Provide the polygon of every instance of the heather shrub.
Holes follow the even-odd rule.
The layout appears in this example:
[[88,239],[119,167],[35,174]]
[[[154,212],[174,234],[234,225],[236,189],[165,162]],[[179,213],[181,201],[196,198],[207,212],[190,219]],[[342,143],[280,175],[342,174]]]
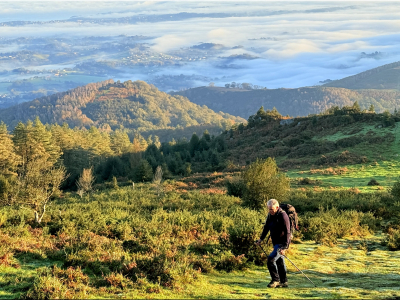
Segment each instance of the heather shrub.
[[215,260],[215,268],[218,270],[223,270],[227,272],[230,272],[234,270],[241,270],[245,269],[248,265],[247,263],[247,259],[244,254],[239,255],[237,256],[233,255],[230,251],[225,251],[227,252],[221,252]]
[[74,268],[70,267],[64,270],[56,266],[48,268],[48,267],[41,268],[37,270],[37,274],[34,280],[33,286],[27,291],[23,298],[28,299],[50,299],[59,298],[63,299],[82,298],[86,298],[87,294],[90,289],[88,285],[89,281],[88,276],[81,272],[80,267]]
[[386,239],[385,243],[391,251],[392,250],[400,250],[400,229],[391,229],[393,228],[389,229],[387,238]]
[[364,219],[374,219],[373,214],[365,214],[354,210],[340,211],[335,208],[328,210],[321,209],[318,213],[306,213],[302,219],[302,225],[304,237],[306,239],[313,240],[317,243],[332,245],[337,243],[337,239],[350,235],[357,236],[366,236],[369,232],[368,225],[363,222]]
[[245,193],[246,187],[246,185],[243,179],[244,178],[238,177],[240,176],[236,176],[234,177],[228,178],[225,182],[225,183],[227,190],[227,194],[233,196],[242,198]]
[[249,258],[254,256],[254,241],[258,239],[261,226],[261,221],[263,217],[259,212],[245,208],[241,208],[239,207],[234,209],[230,212],[230,216],[233,220],[233,224],[228,227],[229,240],[230,244],[230,249],[234,255],[240,255],[244,254]]
[[120,273],[115,273],[113,272],[109,274],[104,276],[104,279],[107,285],[117,288],[122,289],[133,287],[133,282],[124,276]]

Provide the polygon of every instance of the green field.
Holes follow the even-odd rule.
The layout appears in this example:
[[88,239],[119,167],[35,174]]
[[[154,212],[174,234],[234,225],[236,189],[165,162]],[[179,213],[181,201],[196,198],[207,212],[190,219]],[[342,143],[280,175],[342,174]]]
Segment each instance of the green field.
[[[316,138],[330,141],[334,141],[369,132],[374,132],[378,136],[383,136],[388,133],[394,134],[394,141],[389,145],[380,146],[376,145],[360,144],[348,149],[355,153],[361,153],[370,158],[369,161],[363,164],[326,166],[301,167],[298,169],[291,169],[286,174],[295,181],[307,178],[317,181],[314,186],[326,189],[342,189],[355,188],[365,192],[371,192],[379,190],[386,190],[396,182],[400,177],[400,124],[396,123],[394,127],[386,128],[377,128],[376,125],[367,125],[361,127],[358,123],[354,126],[350,126],[345,129],[347,132],[358,131],[354,134],[346,134],[346,132],[338,131],[333,134],[326,134]],[[367,184],[371,179],[374,179],[381,185],[377,186],[368,186]]]
[[[400,272],[398,268],[400,264],[400,252],[389,252],[380,245],[383,235],[376,235],[361,239],[342,239],[338,245],[334,247],[321,246],[312,242],[304,242],[300,244],[294,244],[288,256],[318,287],[313,286],[290,262],[286,261],[288,272],[289,288],[281,288],[271,289],[266,287],[269,281],[269,274],[266,267],[252,267],[244,271],[224,272],[216,272],[199,276],[196,281],[177,290],[161,288],[154,294],[144,290],[120,290],[110,294],[111,291],[91,293],[88,298],[139,298],[155,299],[162,298],[190,298],[253,299],[302,299],[306,298],[343,299],[383,299],[400,297]],[[35,274],[35,268],[49,266],[57,262],[48,260],[21,262],[21,268],[0,267],[0,300],[15,297],[15,290],[23,290],[29,287],[32,278]]]

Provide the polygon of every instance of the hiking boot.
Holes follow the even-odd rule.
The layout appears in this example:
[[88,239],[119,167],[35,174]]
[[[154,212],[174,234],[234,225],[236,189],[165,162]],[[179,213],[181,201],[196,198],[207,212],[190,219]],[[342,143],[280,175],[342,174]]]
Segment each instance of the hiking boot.
[[278,281],[271,281],[268,285],[269,288],[275,288],[280,285],[280,282]]
[[283,284],[282,281],[279,285],[279,287],[286,288],[288,287],[288,282],[284,282]]

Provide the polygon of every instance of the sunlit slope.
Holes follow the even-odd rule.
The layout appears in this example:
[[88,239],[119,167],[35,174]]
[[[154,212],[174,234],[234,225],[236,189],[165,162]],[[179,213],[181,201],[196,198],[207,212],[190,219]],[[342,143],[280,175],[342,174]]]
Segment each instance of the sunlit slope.
[[229,151],[229,158],[238,163],[245,164],[249,161],[253,161],[257,158],[275,157],[283,168],[294,168],[299,165],[307,165],[316,167],[346,164],[355,164],[365,162],[374,162],[378,160],[389,160],[396,159],[400,152],[398,147],[400,131],[396,117],[391,117],[391,124],[386,124],[384,115],[365,113],[357,116],[358,120],[353,116],[349,115],[341,116],[328,115],[298,118],[287,121],[273,121],[262,123],[252,128],[246,127],[242,130],[235,130],[231,133],[225,133]]
[[179,128],[204,124],[210,124],[216,126],[229,126],[236,122],[243,122],[242,118],[223,113],[217,113],[206,107],[192,103],[187,98],[180,96],[172,96],[160,91],[155,87],[142,81],[127,81],[122,83],[111,80],[93,83],[64,92],[40,98],[5,109],[0,110],[0,120],[12,128],[20,121],[25,122],[39,116],[43,123],[68,123],[70,127],[88,127],[93,126],[116,129],[121,126],[131,129],[136,129],[141,131],[162,129]]

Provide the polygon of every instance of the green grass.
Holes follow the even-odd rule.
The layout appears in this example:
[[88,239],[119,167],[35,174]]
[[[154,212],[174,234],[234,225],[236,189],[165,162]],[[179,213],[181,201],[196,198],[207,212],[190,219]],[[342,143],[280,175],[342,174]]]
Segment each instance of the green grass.
[[[318,186],[329,189],[332,187],[341,189],[356,188],[365,192],[372,192],[383,189],[387,190],[389,188],[397,181],[400,176],[400,160],[392,160],[390,161],[381,161],[376,164],[361,164],[349,166],[341,166],[343,167],[347,167],[348,171],[346,174],[338,175],[333,175],[311,174],[310,169],[291,170],[286,173],[291,179],[308,178],[314,180],[320,180],[322,183]],[[376,179],[380,184],[380,186],[368,186],[367,184],[372,179]],[[328,167],[323,167],[320,169],[325,169]],[[307,187],[303,186],[299,185],[299,187]],[[334,167],[339,169],[340,167]]]
[[[342,239],[338,245],[334,247],[321,246],[311,242],[292,245],[292,249],[288,256],[318,286],[315,287],[287,261],[289,288],[285,289],[280,288],[272,289],[266,288],[270,278],[266,267],[254,267],[245,271],[237,271],[229,273],[221,272],[215,272],[206,275],[202,275],[193,283],[176,290],[161,288],[157,294],[139,290],[120,290],[115,294],[101,292],[90,294],[90,298],[211,298],[222,298],[237,299],[241,298],[262,299],[268,298],[275,299],[293,299],[316,298],[332,299],[339,298],[354,298],[363,299],[400,297],[400,272],[398,268],[400,264],[400,251],[390,252],[380,245],[383,235],[379,234],[362,240],[352,239]],[[19,297],[19,291],[27,290],[30,284],[36,268],[53,264],[49,259],[34,262],[22,263],[20,269],[0,267],[0,299]]]
[[[379,128],[375,125],[363,125],[362,127],[358,124],[346,127],[345,132],[339,131],[331,133],[333,134],[325,133],[317,138],[329,141],[336,141],[343,138],[366,133],[372,131],[378,136],[383,136],[391,132],[395,138],[394,142],[383,145],[375,144],[360,144],[348,149],[351,153],[361,153],[367,156],[368,162],[364,164],[346,165],[335,166],[332,168],[342,168],[346,167],[349,171],[341,175],[332,175],[312,174],[310,169],[326,169],[330,166],[318,166],[320,167],[303,166],[299,169],[295,170],[289,170],[286,175],[295,180],[302,178],[308,178],[321,181],[320,187],[330,189],[331,187],[340,189],[357,188],[361,191],[366,192],[373,192],[382,189],[387,190],[400,176],[400,124],[397,122],[395,127],[383,128]],[[367,184],[372,178],[377,180],[381,186],[368,186]],[[338,154],[347,149],[342,149],[331,153]],[[353,134],[346,134],[353,131],[354,133],[358,127],[359,131]]]

